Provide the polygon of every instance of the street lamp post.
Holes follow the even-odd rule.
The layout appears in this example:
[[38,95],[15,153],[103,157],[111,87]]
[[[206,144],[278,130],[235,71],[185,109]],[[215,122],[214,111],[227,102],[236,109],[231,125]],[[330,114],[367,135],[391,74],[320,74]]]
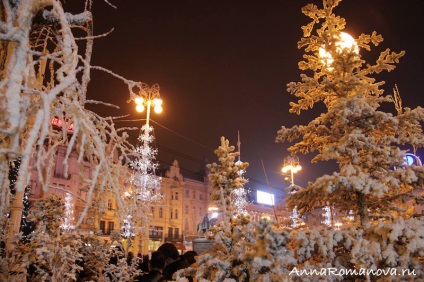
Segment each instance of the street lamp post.
[[[285,158],[283,162],[283,166],[282,171],[284,174],[290,171],[290,181],[291,185],[289,186],[294,186],[294,173],[297,173],[301,168],[299,160],[297,156],[289,156]],[[285,179],[286,181],[289,180],[287,177]]]
[[159,85],[156,84],[151,87],[146,86],[145,84],[141,89],[138,96],[137,94],[133,101],[136,103],[136,110],[139,112],[143,112],[146,107],[146,125],[149,126],[150,114],[151,107],[153,107],[155,112],[159,114],[163,111],[162,105],[163,101],[160,97],[159,90]]
[[[163,198],[160,192],[160,177],[155,175],[155,170],[158,166],[154,161],[156,157],[157,151],[150,146],[153,139],[152,133],[153,127],[149,125],[151,109],[152,107],[157,114],[163,111],[162,106],[163,102],[160,98],[158,83],[150,87],[146,84],[141,84],[139,94],[134,94],[133,99],[136,104],[136,108],[137,112],[143,112],[146,108],[146,122],[141,128],[139,139],[142,144],[136,148],[136,152],[140,157],[130,163],[131,166],[135,171],[130,180],[135,189],[131,189],[135,194],[131,195],[128,199],[134,201],[132,206],[129,208],[134,210],[128,210],[128,214],[125,223],[123,237],[132,238],[128,234],[132,234],[132,230],[136,225],[130,221],[140,223],[141,235],[141,244],[140,248],[143,253],[147,253],[145,242],[148,242],[148,235],[145,230],[149,215],[151,205],[159,201]],[[130,216],[132,212],[135,216]],[[141,201],[141,205],[137,202]]]
[[[290,171],[290,183],[291,183],[289,187],[290,189],[290,194],[292,194],[296,193],[295,185],[294,180],[294,173],[298,172],[301,168],[299,160],[297,156],[289,156],[284,159],[282,171],[284,174]],[[292,221],[291,227],[295,228],[299,226],[299,222],[301,221],[299,218],[299,213],[298,215],[297,207],[294,207],[291,214],[290,218],[291,218],[293,222]],[[286,177],[285,180],[288,181],[288,177]]]

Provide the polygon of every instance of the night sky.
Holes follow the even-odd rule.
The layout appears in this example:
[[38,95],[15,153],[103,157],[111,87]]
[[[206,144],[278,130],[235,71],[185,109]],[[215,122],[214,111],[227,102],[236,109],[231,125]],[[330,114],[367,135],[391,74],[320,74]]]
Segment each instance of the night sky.
[[[159,163],[166,167],[176,158],[185,174],[200,171],[206,157],[208,163],[218,161],[213,152],[220,144],[220,137],[224,136],[236,147],[238,129],[241,137],[241,160],[250,163],[246,175],[249,180],[247,187],[268,191],[262,161],[273,193],[280,194],[287,185],[280,171],[290,143],[275,143],[277,132],[282,125],[306,124],[316,116],[317,112],[307,112],[300,115],[289,114],[289,102],[295,100],[286,90],[286,83],[300,80],[300,71],[297,66],[302,57],[303,51],[296,48],[301,36],[301,26],[309,22],[308,18],[301,13],[301,7],[312,2],[321,7],[323,2],[302,0],[258,1],[221,0],[209,1],[164,0],[148,1],[121,0],[112,2],[119,7],[115,10],[102,1],[93,1],[94,33],[98,35],[115,29],[108,37],[96,39],[93,52],[92,65],[101,66],[131,80],[160,85],[164,111],[159,115],[152,113],[152,122],[155,132]],[[371,51],[360,52],[372,64],[380,52],[388,48],[394,51],[406,50],[406,54],[393,72],[376,77],[387,82],[384,88],[389,94],[397,83],[405,107],[424,106],[424,94],[421,86],[424,79],[422,53],[424,49],[422,23],[423,0],[343,0],[334,12],[347,20],[346,32],[357,38],[361,33],[369,34],[375,30],[386,39]],[[141,127],[145,113],[136,113],[134,103],[126,103],[129,97],[126,85],[118,79],[94,69],[88,92],[88,98],[116,104],[120,110],[103,107],[94,109],[100,114],[109,116],[129,115],[124,119],[133,121],[117,123],[117,126]],[[300,156],[302,171],[295,175],[295,182],[301,186],[325,173],[332,173],[334,166],[326,163],[310,164],[311,156]],[[75,12],[83,10],[74,0],[67,11]],[[138,134],[137,130],[130,133],[134,141]]]

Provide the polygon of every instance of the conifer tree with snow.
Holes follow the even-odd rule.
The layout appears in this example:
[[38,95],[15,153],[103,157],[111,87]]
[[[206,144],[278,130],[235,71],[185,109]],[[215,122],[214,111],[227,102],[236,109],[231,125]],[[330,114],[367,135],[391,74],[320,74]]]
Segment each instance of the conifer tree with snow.
[[[385,82],[376,80],[376,75],[384,71],[392,71],[405,52],[392,52],[388,49],[382,52],[373,65],[365,62],[360,53],[371,50],[371,45],[380,45],[384,39],[374,31],[371,35],[362,34],[355,40],[356,44],[346,47],[342,45],[346,23],[344,19],[335,15],[333,11],[340,1],[323,1],[323,9],[313,4],[306,5],[302,10],[305,15],[311,18],[311,22],[303,27],[303,36],[297,47],[305,49],[304,60],[299,63],[299,68],[303,71],[300,82],[292,82],[288,84],[288,91],[297,98],[297,102],[290,102],[290,112],[298,114],[311,108],[316,104],[322,104],[325,108],[324,112],[307,124],[287,128],[283,126],[278,132],[277,141],[283,142],[301,139],[288,149],[292,154],[303,153],[315,153],[312,163],[335,160],[340,168],[331,175],[325,175],[308,184],[306,188],[290,196],[288,200],[289,209],[296,206],[302,214],[318,206],[323,206],[329,203],[338,210],[348,212],[352,210],[360,226],[364,228],[369,227],[373,218],[386,218],[391,219],[404,215],[406,210],[401,208],[401,204],[414,198],[413,191],[424,184],[424,166],[405,166],[405,153],[409,150],[416,150],[424,146],[424,136],[422,126],[424,119],[424,109],[420,107],[414,109],[397,107],[393,95],[385,95],[382,86]],[[394,113],[385,112],[380,109],[385,104],[392,104]]]
[[[329,204],[338,211],[355,216],[352,224],[340,230],[321,226],[310,230],[292,230],[290,248],[298,262],[298,267],[312,269],[334,267],[341,269],[362,269],[373,270],[382,269],[415,271],[415,275],[398,275],[393,273],[377,276],[362,274],[345,278],[370,281],[385,279],[389,281],[410,281],[424,278],[422,259],[424,252],[424,223],[423,219],[409,218],[405,204],[414,205],[422,199],[413,194],[424,184],[424,166],[405,165],[406,150],[419,150],[424,144],[422,125],[424,118],[424,109],[420,107],[414,108],[402,107],[399,93],[385,95],[381,85],[385,83],[374,78],[381,72],[393,70],[404,52],[391,52],[388,48],[380,54],[373,65],[362,60],[361,52],[370,51],[372,45],[377,46],[383,42],[382,36],[374,32],[370,35],[363,34],[355,39],[356,44],[343,45],[345,20],[332,12],[342,2],[338,0],[324,0],[322,9],[311,3],[301,10],[312,21],[303,27],[303,36],[297,47],[305,49],[304,61],[299,62],[299,68],[303,71],[300,82],[288,83],[288,91],[298,99],[290,104],[290,112],[300,114],[318,104],[324,105],[324,111],[306,125],[298,125],[291,128],[281,127],[276,140],[280,142],[300,140],[288,149],[292,154],[311,153],[315,154],[311,162],[334,161],[338,164],[338,171],[318,178],[287,199],[288,209],[297,207],[301,214]],[[300,276],[298,280],[307,281],[343,279],[343,277],[326,276],[308,277]],[[393,112],[381,111],[383,105],[392,105]]]
[[234,190],[239,188],[243,188],[243,185],[248,181],[238,172],[245,171],[249,163],[243,162],[236,162],[236,157],[240,154],[237,152],[233,152],[235,147],[229,145],[229,140],[225,139],[225,137],[221,137],[221,144],[214,152],[217,156],[220,163],[216,163],[208,164],[207,166],[210,170],[208,177],[212,184],[213,191],[211,198],[223,214],[225,219],[228,216],[232,216],[235,211],[231,199],[231,195]]
[[221,144],[215,152],[219,159],[220,164],[214,163],[209,165],[210,171],[209,178],[214,189],[212,197],[218,207],[225,212],[226,217],[215,226],[211,227],[210,231],[214,234],[214,243],[211,250],[199,256],[195,265],[177,272],[176,281],[187,281],[187,276],[195,278],[199,281],[281,281],[281,279],[288,279],[288,269],[296,263],[291,252],[286,247],[290,241],[288,230],[280,230],[275,227],[272,221],[264,220],[257,222],[251,220],[250,216],[244,213],[236,213],[231,202],[231,192],[235,189],[240,188],[246,181],[239,172],[247,167],[247,163],[235,162],[238,153],[233,153],[234,147],[229,145],[229,141],[221,136]]
[[290,239],[288,230],[277,229],[271,221],[264,219],[259,222],[252,221],[249,216],[239,213],[236,217],[231,217],[227,223],[219,222],[217,226],[213,226],[211,230],[214,234],[214,244],[211,250],[197,257],[195,265],[177,272],[176,277],[176,281],[187,281],[185,277],[193,277],[200,281],[238,281],[242,282],[253,281],[284,281],[289,278],[289,269],[295,265],[296,261],[293,257],[292,252],[287,249]]

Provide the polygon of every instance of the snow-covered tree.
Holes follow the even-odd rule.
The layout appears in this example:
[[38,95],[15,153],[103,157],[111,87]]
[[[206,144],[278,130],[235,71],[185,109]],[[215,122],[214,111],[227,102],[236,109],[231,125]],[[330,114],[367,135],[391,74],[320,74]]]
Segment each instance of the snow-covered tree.
[[252,221],[248,215],[240,214],[235,217],[231,217],[227,225],[221,222],[211,228],[215,235],[212,250],[197,257],[195,265],[176,273],[176,281],[186,281],[185,277],[190,276],[195,278],[199,281],[238,281],[242,282],[253,281],[284,281],[288,279],[288,271],[296,262],[291,253],[286,247],[290,240],[287,230],[279,230],[275,228],[272,221],[262,220],[260,222]]
[[362,227],[368,227],[372,218],[393,218],[406,213],[401,204],[413,198],[412,191],[424,184],[424,166],[404,166],[405,154],[408,148],[416,150],[424,145],[424,136],[421,124],[424,120],[424,109],[420,107],[413,109],[399,107],[399,103],[395,103],[396,113],[385,112],[379,109],[384,104],[393,105],[395,100],[392,95],[385,95],[381,87],[385,82],[375,80],[374,75],[384,71],[392,71],[405,52],[392,52],[388,49],[382,52],[373,65],[367,63],[362,59],[361,52],[369,51],[372,45],[379,45],[384,39],[374,31],[371,35],[361,34],[350,47],[345,47],[340,43],[343,38],[342,32],[346,24],[344,19],[334,14],[333,10],[341,1],[323,1],[323,9],[313,4],[306,5],[302,10],[305,15],[311,18],[311,22],[303,27],[303,36],[297,47],[305,49],[304,60],[299,63],[299,68],[304,71],[311,70],[313,75],[301,74],[301,81],[288,83],[288,91],[299,99],[291,104],[290,112],[298,114],[311,108],[317,103],[321,103],[325,109],[321,114],[306,125],[298,125],[291,128],[281,127],[276,140],[282,142],[302,139],[289,148],[290,153],[315,153],[313,162],[335,160],[340,169],[331,175],[325,175],[309,183],[307,187],[290,196],[287,203],[290,208],[296,206],[301,213],[307,212],[318,206],[323,206],[328,203],[339,211],[352,211]]
[[[374,65],[366,64],[359,53],[371,49],[371,45],[381,44],[383,37],[374,32],[370,35],[361,34],[350,47],[342,47],[341,40],[346,36],[341,32],[345,27],[345,20],[333,14],[333,9],[339,4],[338,0],[324,1],[322,10],[312,4],[305,6],[301,11],[313,20],[303,28],[304,36],[298,43],[298,48],[305,48],[304,60],[298,64],[302,71],[312,70],[312,76],[301,74],[301,82],[288,83],[288,91],[298,98],[297,102],[291,102],[290,112],[299,114],[320,102],[325,110],[307,125],[300,125],[289,128],[283,127],[278,133],[277,142],[300,140],[288,149],[292,153],[315,153],[313,162],[335,160],[339,167],[339,171],[320,177],[286,199],[290,208],[297,207],[301,213],[327,205],[339,211],[344,211],[355,223],[346,224],[340,231],[327,227],[293,230],[290,235],[292,239],[288,246],[297,261],[295,269],[325,269],[331,267],[336,269],[367,270],[390,269],[391,273],[383,275],[362,274],[341,276],[316,275],[312,277],[296,276],[299,281],[332,281],[345,279],[373,281],[410,281],[423,278],[422,256],[424,252],[424,240],[421,229],[424,225],[423,219],[407,218],[405,203],[421,199],[412,193],[424,184],[424,166],[405,165],[405,156],[408,148],[415,151],[423,146],[424,137],[422,127],[424,119],[424,109],[420,107],[413,109],[402,107],[398,91],[386,96],[381,88],[384,83],[373,77],[383,71],[391,71],[405,52],[395,53],[387,49],[380,54]],[[380,110],[384,104],[393,106],[393,113]],[[402,269],[416,272],[410,275],[399,275]]]
[[[333,281],[415,281],[424,279],[422,257],[424,253],[424,237],[423,233],[424,221],[413,218],[406,220],[398,218],[389,223],[382,221],[366,230],[350,226],[350,227],[340,230],[324,227],[319,227],[308,230],[295,230],[290,234],[292,238],[288,246],[297,262],[295,270],[291,270],[291,278],[299,278],[294,281]],[[357,271],[357,274],[336,276],[323,273],[312,276],[301,275],[297,270],[316,270],[320,271],[328,268]],[[386,273],[381,272],[383,269]]]
[[246,162],[236,162],[236,158],[239,153],[234,151],[235,147],[229,145],[229,141],[225,137],[221,137],[221,145],[214,152],[217,156],[220,163],[216,163],[208,164],[207,166],[210,170],[208,177],[212,184],[213,191],[211,198],[223,214],[225,219],[226,216],[231,216],[235,211],[231,199],[232,192],[236,189],[243,188],[243,185],[248,181],[240,175],[240,171],[245,171],[248,165]]
[[[123,212],[125,204],[122,195],[122,180],[126,177],[128,154],[134,154],[135,149],[127,140],[126,128],[116,129],[113,117],[102,117],[87,109],[88,104],[98,104],[103,102],[90,100],[87,96],[87,89],[92,69],[104,71],[121,80],[128,86],[130,100],[134,99],[139,91],[145,88],[146,84],[129,80],[101,67],[90,65],[94,39],[100,35],[93,34],[93,18],[91,12],[92,1],[81,1],[81,14],[71,14],[64,11],[61,0],[24,0],[20,1],[2,1],[0,5],[0,42],[2,47],[0,53],[0,182],[1,192],[0,211],[11,211],[11,217],[5,238],[11,238],[20,231],[18,224],[22,211],[22,197],[31,171],[35,169],[38,173],[38,180],[45,192],[50,188],[50,176],[54,165],[54,156],[60,147],[65,147],[65,177],[68,173],[68,162],[71,152],[77,154],[80,167],[82,172],[85,160],[91,165],[93,172],[89,180],[80,173],[80,182],[87,193],[87,205],[75,222],[76,229],[82,223],[95,199],[102,199],[104,194],[111,193],[116,196],[119,210]],[[19,173],[15,186],[16,194],[10,205],[7,194],[9,167],[9,161],[21,157]],[[55,126],[51,125],[54,119]]]
[[78,250],[82,247],[82,241],[75,238],[71,238],[69,235],[63,236],[60,235],[60,228],[65,209],[63,200],[55,196],[51,196],[35,202],[34,206],[27,218],[35,224],[35,231],[28,236],[29,243],[17,242],[15,247],[20,259],[22,266],[27,269],[31,281],[41,280],[44,281],[75,281],[78,273],[82,268],[78,263],[82,257]]

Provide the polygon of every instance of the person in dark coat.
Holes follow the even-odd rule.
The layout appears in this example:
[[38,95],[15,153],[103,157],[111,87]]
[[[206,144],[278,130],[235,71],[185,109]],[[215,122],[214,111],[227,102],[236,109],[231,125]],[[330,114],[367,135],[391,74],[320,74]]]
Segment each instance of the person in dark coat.
[[163,276],[162,272],[165,266],[165,259],[164,255],[160,252],[157,251],[152,253],[151,258],[149,261],[149,273],[139,277],[137,280],[139,282],[162,282],[166,281],[165,277]]
[[165,267],[163,273],[164,276],[166,280],[173,280],[172,275],[177,271],[181,269],[183,269],[189,266],[189,264],[187,260],[182,256],[180,257],[179,253],[175,245],[171,243],[164,243],[159,247],[157,251],[162,252],[165,257]]
[[195,256],[196,258],[197,254],[195,251],[188,251],[183,254],[183,255],[185,259],[186,259],[189,264],[190,265],[196,262]]

